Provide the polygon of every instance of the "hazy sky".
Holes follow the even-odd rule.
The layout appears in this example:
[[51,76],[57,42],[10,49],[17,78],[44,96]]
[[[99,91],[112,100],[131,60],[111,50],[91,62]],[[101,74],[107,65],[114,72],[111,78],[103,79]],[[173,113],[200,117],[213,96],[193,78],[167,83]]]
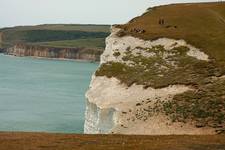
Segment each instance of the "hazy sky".
[[152,6],[170,3],[179,2],[192,2],[211,1],[209,0],[0,0],[0,27],[12,26],[19,25],[27,25],[51,23],[69,23],[92,24],[109,24],[124,23],[128,21],[134,17],[143,13],[147,8]]

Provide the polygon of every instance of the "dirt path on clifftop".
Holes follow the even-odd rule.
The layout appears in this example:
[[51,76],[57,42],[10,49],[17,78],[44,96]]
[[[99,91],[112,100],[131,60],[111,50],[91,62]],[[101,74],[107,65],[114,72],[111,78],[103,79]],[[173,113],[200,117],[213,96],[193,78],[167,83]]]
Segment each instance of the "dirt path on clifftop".
[[58,134],[36,133],[8,133],[4,132],[0,134],[0,150],[109,150],[107,149],[114,150],[120,149],[125,150],[185,150],[225,150],[225,136],[140,136],[108,135],[87,135],[65,134]]
[[220,14],[213,10],[209,9],[207,10],[217,18],[219,19],[219,21],[225,25],[225,18],[223,18]]

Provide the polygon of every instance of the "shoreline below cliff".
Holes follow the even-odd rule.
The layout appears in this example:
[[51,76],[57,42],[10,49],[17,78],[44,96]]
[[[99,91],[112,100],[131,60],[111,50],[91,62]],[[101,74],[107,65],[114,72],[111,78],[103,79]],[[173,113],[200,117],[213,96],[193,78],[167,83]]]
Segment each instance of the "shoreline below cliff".
[[99,61],[95,61],[82,59],[73,59],[59,58],[51,58],[43,57],[29,56],[17,56],[9,54],[7,54],[3,52],[4,53],[0,53],[0,55],[3,55],[9,57],[13,57],[26,58],[37,59],[42,60],[46,60],[61,61],[68,61],[77,62],[81,62],[94,63],[99,64]]

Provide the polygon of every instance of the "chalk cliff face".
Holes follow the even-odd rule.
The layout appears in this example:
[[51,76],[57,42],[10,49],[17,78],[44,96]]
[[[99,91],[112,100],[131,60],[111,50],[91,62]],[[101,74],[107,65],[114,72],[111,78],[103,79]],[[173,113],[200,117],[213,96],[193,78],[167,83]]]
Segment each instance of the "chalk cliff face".
[[26,56],[38,57],[49,58],[71,59],[75,59],[91,61],[99,61],[100,57],[100,55],[102,52],[101,50],[82,48],[56,48],[41,46],[35,45],[17,44],[14,47],[10,48],[7,49],[7,54],[17,56],[23,57]]
[[[167,135],[172,134],[215,134],[216,132],[215,127],[202,125],[191,119],[187,120],[179,121],[169,115],[170,113],[170,105],[168,106],[168,102],[172,101],[177,95],[189,92],[196,92],[196,87],[186,84],[170,84],[166,86],[162,83],[163,86],[158,86],[146,87],[138,83],[127,85],[121,80],[123,75],[120,71],[128,72],[130,68],[123,68],[112,76],[106,73],[112,72],[122,64],[129,67],[140,67],[144,68],[144,71],[148,71],[148,66],[146,66],[144,60],[148,61],[152,61],[150,67],[155,66],[154,70],[150,70],[151,73],[157,70],[157,74],[152,77],[163,78],[166,74],[170,74],[169,70],[172,68],[172,70],[179,68],[179,57],[186,58],[203,63],[207,63],[210,61],[208,55],[183,40],[177,40],[165,38],[161,38],[152,41],[148,40],[143,40],[130,36],[118,37],[118,33],[120,29],[113,27],[111,35],[106,40],[106,48],[101,58],[101,63],[99,68],[93,77],[89,89],[86,94],[87,101],[85,118],[84,133],[93,134],[100,133],[131,134],[144,134],[159,135],[163,134]],[[221,76],[220,78],[215,77],[214,80],[223,80]],[[120,64],[116,67],[112,63]],[[110,66],[108,71],[106,65]]]

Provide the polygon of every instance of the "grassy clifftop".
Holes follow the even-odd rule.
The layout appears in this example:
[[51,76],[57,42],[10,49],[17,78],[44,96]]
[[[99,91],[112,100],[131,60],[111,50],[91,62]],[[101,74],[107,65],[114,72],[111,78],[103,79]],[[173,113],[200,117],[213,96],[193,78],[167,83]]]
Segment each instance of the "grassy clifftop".
[[[216,3],[208,3],[186,4],[176,4],[164,6],[154,7],[149,9],[146,13],[139,17],[135,18],[128,23],[123,25],[118,25],[122,30],[123,28],[121,35],[130,35],[144,39],[151,40],[163,37],[171,38],[176,39],[185,39],[189,43],[199,48],[203,51],[210,56],[211,59],[215,59],[222,65],[220,66],[225,66],[225,6],[225,2],[220,2]],[[159,24],[160,19],[164,20],[164,24]]]
[[[85,45],[84,43],[88,43],[91,39],[92,43],[92,48],[99,48],[103,49],[104,47],[104,38],[108,36],[110,27],[107,25],[89,25],[67,24],[51,24],[49,25],[27,26],[22,26],[10,28],[6,28],[0,29],[0,42],[3,48],[5,47],[9,47],[17,43],[29,43],[41,45],[46,45],[54,47],[72,47],[76,46],[81,47]],[[82,39],[82,45],[76,44],[79,43],[80,38],[81,39]],[[72,43],[74,42],[75,44]]]

